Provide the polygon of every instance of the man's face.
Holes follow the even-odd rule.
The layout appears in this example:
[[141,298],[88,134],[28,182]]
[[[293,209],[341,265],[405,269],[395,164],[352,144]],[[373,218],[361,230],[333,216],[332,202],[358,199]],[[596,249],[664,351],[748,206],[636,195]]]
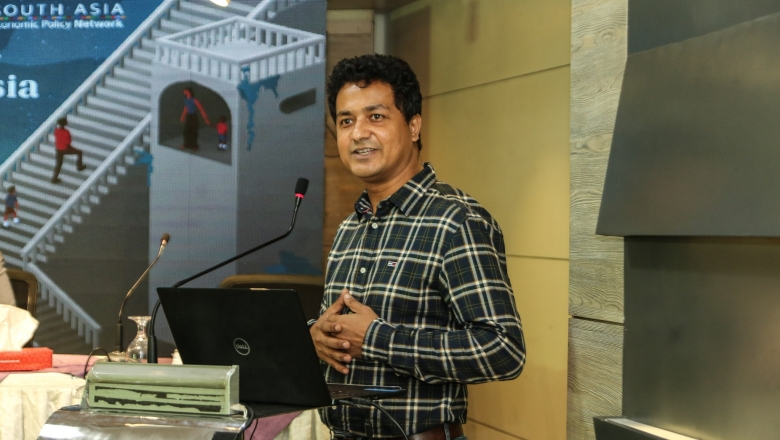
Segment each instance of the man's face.
[[391,86],[382,82],[375,82],[363,88],[354,83],[348,83],[341,88],[336,99],[336,115],[337,141],[340,157],[345,166],[355,175],[367,183],[376,185],[393,184],[400,181],[401,186],[419,170],[419,152],[415,143],[418,139],[421,122],[420,116],[416,115],[407,123],[402,113],[395,105]]

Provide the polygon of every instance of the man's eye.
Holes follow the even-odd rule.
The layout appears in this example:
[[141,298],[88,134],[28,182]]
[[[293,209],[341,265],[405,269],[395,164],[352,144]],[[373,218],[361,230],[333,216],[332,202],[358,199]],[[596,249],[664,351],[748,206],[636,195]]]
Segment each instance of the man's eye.
[[378,114],[373,114],[369,117],[373,120],[380,120],[382,117],[382,115]]
[[338,123],[341,125],[348,125],[353,121],[350,119],[343,119]]

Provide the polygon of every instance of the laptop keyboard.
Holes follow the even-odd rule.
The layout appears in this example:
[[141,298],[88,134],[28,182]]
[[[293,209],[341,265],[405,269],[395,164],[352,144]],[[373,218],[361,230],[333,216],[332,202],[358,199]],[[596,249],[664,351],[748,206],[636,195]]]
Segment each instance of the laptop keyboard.
[[330,389],[331,398],[336,399],[343,399],[347,398],[358,397],[369,394],[362,389],[352,390]]
[[346,399],[354,397],[367,397],[378,398],[391,397],[405,394],[405,390],[399,387],[391,386],[392,387],[384,386],[377,387],[368,385],[327,384],[333,400]]

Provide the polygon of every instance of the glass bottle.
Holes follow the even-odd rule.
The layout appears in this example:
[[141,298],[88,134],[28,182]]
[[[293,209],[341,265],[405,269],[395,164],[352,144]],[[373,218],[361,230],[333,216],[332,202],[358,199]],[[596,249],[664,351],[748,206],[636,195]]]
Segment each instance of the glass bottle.
[[148,349],[147,326],[152,317],[149,316],[130,316],[129,318],[137,323],[138,327],[138,333],[126,349],[126,362],[146,363],[148,356]]

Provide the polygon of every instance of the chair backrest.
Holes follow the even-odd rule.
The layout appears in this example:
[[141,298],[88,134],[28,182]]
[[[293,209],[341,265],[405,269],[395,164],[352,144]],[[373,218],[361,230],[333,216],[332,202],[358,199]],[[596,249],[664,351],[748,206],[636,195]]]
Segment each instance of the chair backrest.
[[243,275],[235,275],[225,278],[219,285],[220,288],[270,288],[293,289],[298,292],[306,319],[318,319],[320,307],[324,293],[324,277],[320,276],[275,274],[245,274]]
[[16,305],[20,308],[26,309],[34,318],[36,311],[36,304],[38,293],[38,283],[37,279],[32,273],[22,270],[10,268],[6,268],[6,272],[10,280],[14,294]]

